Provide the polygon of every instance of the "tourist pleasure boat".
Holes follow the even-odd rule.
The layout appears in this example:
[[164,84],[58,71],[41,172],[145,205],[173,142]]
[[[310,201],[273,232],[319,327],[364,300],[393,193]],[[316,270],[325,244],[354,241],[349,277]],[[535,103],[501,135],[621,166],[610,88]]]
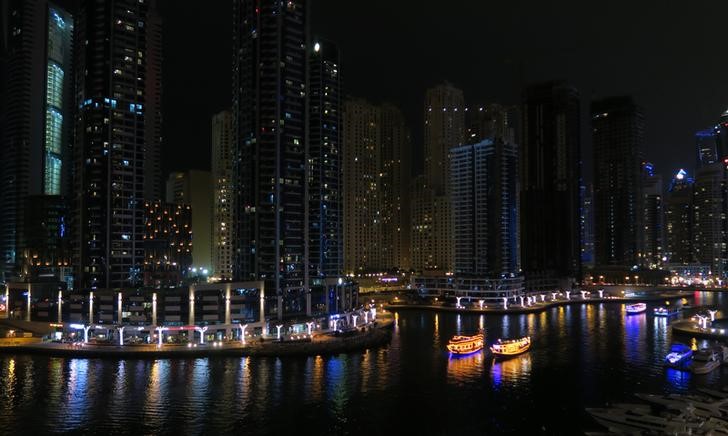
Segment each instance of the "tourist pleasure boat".
[[637,303],[633,304],[630,304],[626,306],[626,312],[629,314],[636,314],[640,313],[645,312],[647,307],[645,303]]
[[676,315],[680,312],[678,308],[672,307],[666,307],[662,306],[653,309],[654,316],[667,317]]
[[482,329],[478,334],[471,336],[453,336],[448,343],[446,347],[451,354],[458,355],[464,355],[474,353],[479,351],[483,348],[484,342],[484,335]]
[[531,345],[531,337],[522,337],[524,338],[505,340],[500,339],[489,348],[496,358],[501,357],[511,357],[528,351]]
[[671,346],[670,352],[666,356],[664,364],[669,367],[677,369],[687,369],[690,361],[693,355],[693,350],[689,346],[680,343],[676,343]]

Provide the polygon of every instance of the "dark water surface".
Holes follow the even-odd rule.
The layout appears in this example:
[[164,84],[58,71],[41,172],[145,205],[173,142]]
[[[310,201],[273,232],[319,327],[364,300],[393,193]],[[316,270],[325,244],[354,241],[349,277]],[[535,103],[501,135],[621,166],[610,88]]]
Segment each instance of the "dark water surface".
[[[397,323],[390,347],[335,357],[291,358],[220,358],[140,360],[75,359],[19,355],[0,355],[0,434],[36,434],[59,433],[82,434],[399,434],[576,434],[599,429],[583,408],[618,401],[632,401],[634,392],[685,392],[697,386],[722,386],[722,369],[701,377],[662,368],[662,360],[672,342],[668,319],[652,317],[650,304],[647,314],[625,316],[623,304],[594,304],[554,308],[540,314],[499,316],[462,315],[406,310],[397,314]],[[484,326],[488,344],[500,337],[531,335],[535,343],[528,354],[495,364],[489,354],[480,353],[469,357],[450,358],[443,348],[451,335],[475,331]],[[728,309],[728,297],[718,293],[695,293],[690,303],[713,305]]]

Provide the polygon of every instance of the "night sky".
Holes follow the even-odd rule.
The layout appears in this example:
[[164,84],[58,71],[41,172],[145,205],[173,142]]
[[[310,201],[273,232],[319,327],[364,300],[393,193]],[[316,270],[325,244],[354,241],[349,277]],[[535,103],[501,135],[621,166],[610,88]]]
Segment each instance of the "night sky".
[[[591,177],[591,143],[587,117],[590,99],[631,93],[647,115],[646,156],[665,177],[686,166],[691,173],[695,163],[693,132],[713,125],[728,105],[728,58],[723,52],[728,2],[649,2],[627,1],[598,2],[572,1],[547,2],[529,1],[459,1],[437,2],[380,0],[358,1],[313,0],[311,13],[312,33],[338,43],[342,50],[345,93],[375,102],[390,101],[403,109],[413,132],[415,150],[422,148],[422,108],[425,89],[446,79],[464,90],[468,102],[519,103],[523,84],[545,80],[568,79],[582,94],[584,174]],[[164,156],[164,171],[193,168],[210,169],[210,115],[231,105],[231,0],[202,2],[164,0]]]

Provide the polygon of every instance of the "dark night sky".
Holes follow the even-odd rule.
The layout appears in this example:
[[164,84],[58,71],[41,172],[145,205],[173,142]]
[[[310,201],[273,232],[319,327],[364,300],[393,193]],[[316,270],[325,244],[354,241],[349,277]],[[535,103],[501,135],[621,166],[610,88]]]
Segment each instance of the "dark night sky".
[[[584,113],[584,173],[590,174],[591,158],[587,114],[589,99],[631,93],[644,108],[647,122],[646,158],[654,162],[659,172],[667,176],[683,165],[692,172],[695,160],[693,132],[711,126],[728,104],[728,58],[724,55],[721,42],[725,39],[728,1],[666,2],[618,1],[598,3],[572,0],[556,2],[523,1],[459,1],[437,2],[380,0],[358,1],[313,0],[311,15],[313,33],[338,43],[342,50],[346,93],[376,102],[391,101],[403,109],[413,131],[415,148],[421,148],[424,89],[446,79],[464,90],[468,102],[518,103],[523,83],[564,78],[581,90]],[[162,5],[165,22],[164,108],[165,170],[210,167],[210,116],[231,104],[231,0],[198,3],[185,0],[168,0]]]

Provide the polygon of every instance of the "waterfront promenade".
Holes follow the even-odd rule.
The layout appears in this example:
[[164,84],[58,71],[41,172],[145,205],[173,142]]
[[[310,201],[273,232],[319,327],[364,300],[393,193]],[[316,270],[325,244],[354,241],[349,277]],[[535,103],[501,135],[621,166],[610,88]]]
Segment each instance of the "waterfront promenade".
[[[579,293],[575,293],[568,299],[563,296],[541,301],[537,296],[531,296],[536,300],[529,305],[523,305],[510,303],[505,309],[502,304],[492,303],[482,307],[476,306],[464,307],[448,306],[444,304],[420,304],[394,300],[385,305],[384,308],[391,311],[396,310],[428,310],[459,313],[500,315],[538,313],[554,307],[570,305],[587,304],[624,304],[640,302],[652,302],[676,300],[688,296],[690,292],[684,291],[671,291],[657,290],[645,295],[625,297],[619,296],[608,296],[603,298],[588,296],[583,296]],[[552,297],[552,293],[547,293],[548,297]]]
[[316,334],[309,340],[291,340],[279,341],[272,339],[251,338],[243,344],[239,341],[215,341],[202,344],[145,344],[129,345],[66,343],[43,341],[39,338],[8,338],[0,341],[0,353],[25,354],[37,353],[60,356],[89,358],[94,357],[125,358],[173,358],[220,356],[298,356],[331,355],[348,352],[359,351],[384,345],[390,342],[393,322],[392,316],[381,316],[376,321],[354,329],[338,333],[326,332]]

